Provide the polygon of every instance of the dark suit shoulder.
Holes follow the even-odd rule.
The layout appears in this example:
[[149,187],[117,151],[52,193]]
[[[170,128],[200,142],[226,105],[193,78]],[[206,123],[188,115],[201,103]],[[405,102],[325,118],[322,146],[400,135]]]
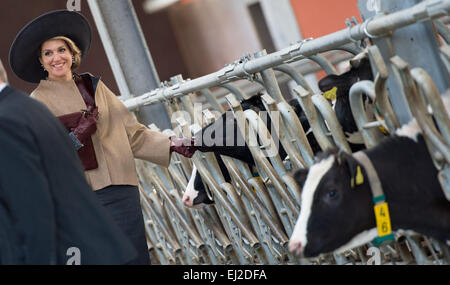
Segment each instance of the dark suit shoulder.
[[31,99],[29,94],[26,93],[22,91],[8,85],[0,92],[0,100],[1,100],[5,97],[18,97],[13,99],[29,101]]
[[44,104],[30,97],[26,94],[8,86],[7,89],[1,92],[0,97],[0,120],[5,121],[16,126],[20,126],[34,134],[39,141],[43,141],[57,143],[62,146],[62,144],[72,147],[71,141],[64,127],[60,122],[50,111]]
[[13,88],[8,85],[0,94],[0,117],[6,117],[19,118],[23,119],[28,118],[32,120],[38,119],[37,116],[42,117],[54,118],[53,114],[52,114],[44,104],[34,99],[30,98],[28,94]]
[[[8,109],[11,108],[10,104],[12,103],[29,105],[27,104],[35,105],[35,103],[39,103],[39,102],[29,97],[29,95],[21,91],[16,89],[9,86],[6,86],[0,93],[0,108],[4,109]],[[5,103],[7,100],[8,104]]]

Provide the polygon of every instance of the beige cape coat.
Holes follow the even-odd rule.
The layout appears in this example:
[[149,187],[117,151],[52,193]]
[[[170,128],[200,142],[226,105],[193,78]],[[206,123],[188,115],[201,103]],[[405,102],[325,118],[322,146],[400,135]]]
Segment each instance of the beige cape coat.
[[[143,159],[167,167],[170,162],[170,141],[167,135],[150,130],[138,122],[133,114],[129,112],[123,104],[106,86],[100,79],[95,92],[95,101],[99,111],[99,118],[97,122],[97,130],[92,136],[93,143],[99,167],[96,169],[85,171],[86,178],[94,191],[110,185],[138,185],[138,180],[134,158]],[[59,116],[79,111],[87,108],[81,95],[74,81],[60,82],[42,80],[37,88],[31,93],[31,97],[45,104],[55,116]]]

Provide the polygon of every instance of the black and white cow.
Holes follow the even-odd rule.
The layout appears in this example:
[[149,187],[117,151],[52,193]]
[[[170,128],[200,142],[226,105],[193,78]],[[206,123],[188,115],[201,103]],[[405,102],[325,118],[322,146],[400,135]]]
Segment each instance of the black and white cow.
[[[295,172],[294,177],[298,184],[303,186],[301,212],[289,242],[289,251],[309,257],[317,256],[322,253],[339,252],[362,245],[373,240],[377,235],[377,231],[372,199],[372,195],[364,167],[360,166],[364,180],[362,184],[351,187],[351,180],[359,164],[352,154],[327,151],[322,154],[309,170],[302,169]],[[450,203],[445,197],[438,180],[436,170],[429,154],[420,129],[414,119],[412,122],[397,130],[395,135],[383,139],[377,146],[363,151],[370,159],[379,177],[389,208],[393,231],[402,230],[411,230],[434,238],[450,245]]]
[[[251,167],[256,165],[254,161],[249,148],[246,144],[240,144],[238,143],[244,141],[238,128],[238,125],[231,111],[227,111],[219,118],[214,122],[205,127],[194,136],[197,143],[198,141],[203,143],[196,148],[202,152],[213,152],[217,160],[225,180],[230,183],[231,177],[220,156],[223,155],[238,159],[246,163]],[[194,167],[189,182],[182,199],[183,204],[188,207],[198,208],[210,204],[214,203],[207,195],[202,179],[195,166]],[[312,132],[308,131],[310,127],[309,123],[297,99],[293,99],[288,102],[292,107],[299,118],[303,128],[307,133],[307,138],[312,148],[315,153],[321,150]],[[242,101],[241,105],[244,111],[250,109],[254,110],[257,113],[265,110],[261,97],[262,93],[258,93],[250,98]],[[288,155],[280,144],[278,151],[282,160]],[[221,145],[207,143],[209,136],[215,141],[221,142]],[[269,116],[267,116],[267,127],[271,132],[271,121]],[[228,131],[231,127],[235,131],[231,136]]]
[[363,54],[357,56],[359,60],[353,60],[352,65],[350,70],[340,75],[329,75],[321,79],[318,83],[319,89],[323,92],[329,92],[333,90],[336,96],[335,100],[334,108],[337,118],[343,129],[344,133],[347,133],[350,148],[353,152],[361,150],[365,148],[361,135],[359,135],[358,129],[351,110],[349,96],[349,92],[352,85],[361,80],[373,80],[373,76],[370,62],[367,56],[363,56]]

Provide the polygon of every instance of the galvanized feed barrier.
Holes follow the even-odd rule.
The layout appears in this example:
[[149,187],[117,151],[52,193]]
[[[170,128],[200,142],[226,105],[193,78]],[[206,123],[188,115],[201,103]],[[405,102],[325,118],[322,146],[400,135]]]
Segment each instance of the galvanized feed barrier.
[[[293,91],[305,113],[321,148],[338,147],[350,153],[349,144],[330,104],[321,94],[314,94],[301,74],[287,63],[303,59],[313,60],[329,74],[336,74],[334,66],[319,53],[334,49],[341,49],[353,54],[361,52],[360,46],[351,44],[367,37],[381,35],[389,31],[421,20],[435,18],[449,13],[450,1],[425,1],[409,9],[381,17],[317,39],[304,41],[269,55],[264,51],[256,53],[253,58],[246,56],[215,73],[187,81],[178,76],[172,78],[172,82],[141,96],[125,101],[126,106],[132,110],[144,105],[165,101],[172,117],[173,129],[163,131],[170,135],[190,137],[206,125],[217,119],[217,115],[207,109],[196,110],[186,95],[197,91],[207,98],[210,106],[222,114],[225,108],[211,95],[210,87],[223,87],[231,93],[225,97],[229,109],[239,124],[239,129],[256,163],[257,178],[246,163],[225,156],[221,157],[231,177],[231,182],[225,181],[214,154],[197,152],[190,160],[173,152],[169,169],[136,159],[140,179],[141,202],[146,223],[147,239],[153,263],[163,264],[373,264],[374,248],[370,243],[339,254],[329,254],[311,259],[300,259],[287,251],[287,244],[301,209],[301,190],[289,174],[291,170],[311,166],[314,156],[298,117],[282,95],[273,70],[287,74],[297,85]],[[383,127],[392,134],[400,125],[389,100],[386,83],[389,74],[386,64],[391,64],[405,91],[413,95],[408,98],[409,107],[423,130],[429,149],[439,173],[439,178],[447,196],[450,200],[450,121],[441,96],[428,74],[420,68],[411,68],[399,57],[394,55],[389,63],[384,62],[376,46],[369,46],[367,52],[375,71],[375,81],[359,81],[350,90],[351,108],[365,145],[369,148],[377,144],[383,136],[378,128]],[[447,246],[425,236],[406,232],[397,234],[396,243],[379,246],[379,260],[381,264],[449,264],[450,258]],[[264,154],[276,144],[262,117],[253,110],[243,111],[240,101],[248,95],[230,82],[241,79],[256,81],[266,89],[262,100],[272,122],[279,126],[274,132],[288,155],[284,162],[278,154],[268,157]],[[187,209],[180,201],[195,165],[208,189],[208,195],[216,204],[198,209]],[[362,103],[362,93],[368,95],[380,112],[370,112]],[[430,103],[440,131],[431,122],[426,102]],[[442,39],[449,39],[447,26],[438,23]],[[443,60],[448,59],[448,46],[443,42],[441,49]],[[185,111],[194,121],[190,123],[181,111]],[[262,142],[262,146],[254,144],[258,137]],[[150,128],[158,130],[153,124]]]

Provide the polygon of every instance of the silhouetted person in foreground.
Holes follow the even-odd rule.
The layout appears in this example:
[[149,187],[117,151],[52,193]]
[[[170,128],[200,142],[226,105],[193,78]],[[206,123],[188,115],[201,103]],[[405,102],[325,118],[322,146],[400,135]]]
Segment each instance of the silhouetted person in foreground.
[[83,168],[71,141],[62,125],[44,105],[7,85],[6,73],[0,60],[0,264],[126,264],[135,258],[137,254],[135,249],[102,206],[85,179]]

